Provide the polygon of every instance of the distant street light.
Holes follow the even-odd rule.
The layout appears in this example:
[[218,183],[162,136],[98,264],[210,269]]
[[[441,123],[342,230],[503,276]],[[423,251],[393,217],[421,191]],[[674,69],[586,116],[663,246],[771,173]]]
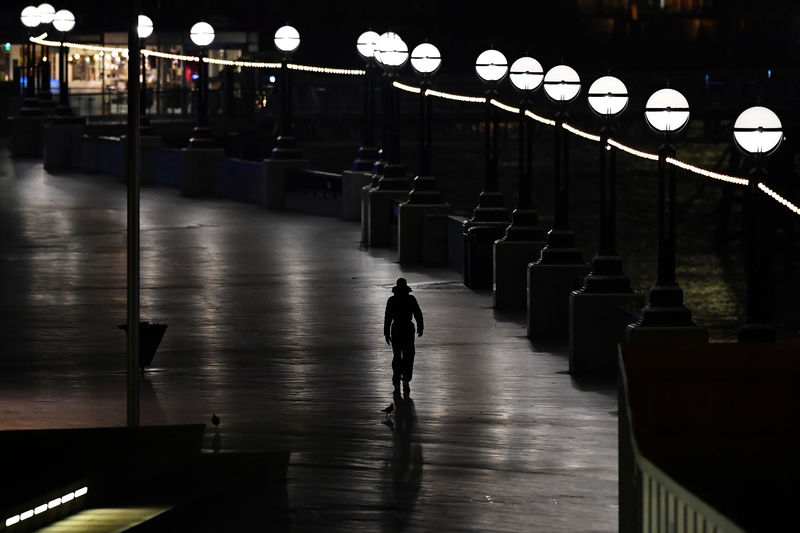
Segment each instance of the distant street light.
[[375,145],[375,136],[374,132],[375,124],[375,63],[374,56],[379,34],[371,30],[362,33],[359,37],[356,44],[357,51],[364,62],[365,69],[364,102],[364,118],[363,145],[359,148],[356,159],[352,163],[351,171],[369,171],[378,157],[378,151]]
[[675,157],[675,148],[670,143],[673,136],[683,130],[689,122],[690,112],[688,102],[682,94],[670,87],[654,92],[647,101],[645,108],[645,118],[649,126],[665,140],[658,150],[658,266],[656,284],[649,290],[649,303],[643,310],[641,319],[634,327],[694,327],[691,317],[691,312],[684,304],[682,290],[676,281],[675,270],[676,240],[675,236],[676,224],[676,194],[675,167],[666,163],[667,158]]
[[375,59],[384,71],[384,102],[385,106],[383,160],[389,163],[397,163],[399,156],[399,137],[398,126],[399,116],[398,107],[399,101],[394,93],[393,83],[398,71],[407,63],[409,56],[407,45],[397,33],[391,32],[385,32],[378,39],[374,52]]
[[292,92],[291,77],[288,67],[288,61],[291,55],[296,51],[300,44],[300,34],[293,26],[286,25],[279,28],[274,35],[274,43],[276,47],[282,54],[281,63],[281,116],[279,126],[279,135],[271,154],[271,159],[298,159],[300,154],[296,146],[296,141],[292,129]]
[[758,189],[758,184],[767,182],[767,174],[763,167],[764,159],[777,150],[783,138],[783,129],[779,117],[770,109],[760,106],[756,106],[743,111],[734,123],[733,136],[737,146],[753,163],[745,205],[744,220],[746,253],[747,285],[746,322],[738,332],[739,342],[764,342],[775,341],[777,331],[771,322],[770,297],[770,264],[771,246],[766,236],[768,207],[766,203],[767,199]]
[[[146,115],[150,100],[147,95],[147,76],[148,56],[143,54],[141,65],[141,108],[140,113],[143,118]],[[144,48],[144,40],[150,36],[154,30],[154,25],[152,19],[143,14],[139,14],[137,20],[137,32],[140,42],[140,50]],[[148,127],[146,119],[143,126]]]
[[[43,103],[49,107],[52,103],[52,96],[50,84],[51,72],[48,54],[48,47],[41,45],[41,57],[39,83],[40,87],[39,98]],[[44,25],[50,24],[54,21],[55,9],[50,3],[42,3],[37,8],[40,18],[40,24]]]
[[600,169],[599,192],[601,216],[601,228],[598,250],[592,260],[592,271],[585,279],[582,293],[632,293],[629,280],[623,273],[622,262],[616,251],[616,152],[608,143],[608,139],[616,133],[615,119],[626,109],[629,100],[627,88],[621,80],[612,76],[603,76],[594,81],[588,91],[588,102],[591,109],[602,118],[603,124],[600,131],[599,153]]
[[580,76],[573,68],[563,64],[552,67],[545,75],[543,83],[546,95],[559,106],[555,118],[554,143],[554,220],[552,229],[547,234],[546,245],[542,250],[539,264],[582,264],[580,249],[576,249],[574,232],[570,229],[569,212],[569,136],[564,135],[563,124],[568,116],[564,109],[566,104],[574,100],[581,90]]
[[209,23],[201,21],[194,24],[190,30],[190,38],[194,44],[200,48],[198,67],[199,71],[197,109],[197,124],[189,141],[190,147],[200,148],[213,146],[214,140],[208,125],[208,63],[204,60],[207,56],[207,48],[213,41],[215,37],[214,29]]
[[[25,108],[32,109],[37,108],[35,84],[35,52],[34,45],[28,40],[26,51],[26,65],[25,74],[26,80],[24,93],[26,100]],[[37,7],[30,5],[21,10],[20,19],[22,23],[28,30],[28,37],[32,37],[34,28],[38,27],[41,22],[41,16]]]

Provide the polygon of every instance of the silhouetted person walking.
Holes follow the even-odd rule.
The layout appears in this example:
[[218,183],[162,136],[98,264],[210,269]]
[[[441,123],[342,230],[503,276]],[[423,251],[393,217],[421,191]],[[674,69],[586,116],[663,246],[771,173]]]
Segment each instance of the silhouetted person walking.
[[388,344],[392,345],[393,353],[392,368],[393,372],[392,381],[397,392],[402,379],[404,387],[404,393],[408,396],[410,389],[409,384],[413,375],[413,366],[415,353],[414,338],[415,329],[412,320],[412,315],[416,322],[417,328],[417,335],[422,337],[424,326],[422,313],[415,297],[410,295],[411,289],[404,278],[399,278],[392,289],[393,295],[387,300],[384,323],[384,335]]

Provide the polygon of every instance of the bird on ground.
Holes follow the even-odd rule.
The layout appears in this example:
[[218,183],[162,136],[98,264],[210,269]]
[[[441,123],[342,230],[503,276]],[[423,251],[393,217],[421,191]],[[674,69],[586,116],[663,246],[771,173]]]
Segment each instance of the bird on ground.
[[382,412],[386,414],[387,416],[393,412],[394,408],[394,404],[393,403],[389,405],[389,406],[382,410]]
[[212,414],[211,420],[212,424],[216,427],[218,427],[220,422],[220,418],[215,414]]

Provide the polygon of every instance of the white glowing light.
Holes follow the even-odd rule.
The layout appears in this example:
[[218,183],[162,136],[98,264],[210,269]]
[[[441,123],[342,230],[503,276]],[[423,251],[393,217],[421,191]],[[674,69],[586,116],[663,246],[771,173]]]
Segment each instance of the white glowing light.
[[566,130],[573,134],[592,141],[597,142],[601,140],[600,136],[593,134],[589,133],[574,127],[567,123],[562,123],[562,127]]
[[193,25],[190,30],[190,37],[193,43],[198,46],[207,46],[211,44],[215,37],[215,33],[213,27],[206,22],[201,21]]
[[413,68],[418,74],[425,75],[430,75],[436,72],[440,67],[442,60],[440,51],[436,46],[430,43],[421,43],[412,51],[410,60]]
[[47,504],[43,504],[38,506],[34,508],[34,514],[37,515],[42,513],[46,511],[48,508]]
[[397,81],[395,81],[391,84],[396,88],[408,92],[418,94],[422,91],[419,87],[415,87],[404,84]]
[[708,178],[739,185],[747,185],[749,180],[742,178],[735,177],[720,173],[711,171],[683,162],[671,157],[667,157],[666,162],[683,169]]
[[60,498],[56,498],[50,501],[49,501],[47,505],[48,509],[51,509],[58,506],[62,504],[62,499]]
[[757,183],[760,190],[769,196],[774,200],[782,205],[791,211],[795,214],[800,215],[800,208],[777,193],[764,184],[762,183]]
[[8,527],[12,525],[19,523],[20,519],[20,515],[14,515],[14,516],[7,518],[5,522],[5,526]]
[[402,39],[399,35],[393,32],[386,32],[379,37],[374,53],[375,60],[382,66],[389,69],[396,69],[402,67],[407,61],[409,56],[407,44]]
[[736,143],[742,150],[752,155],[761,154],[768,154],[777,149],[783,138],[783,131],[781,121],[773,111],[765,107],[755,106],[749,108],[741,113],[734,123],[733,135]]
[[618,141],[608,138],[608,144],[627,153],[641,158],[646,159],[653,161],[658,161],[659,158],[657,154],[650,153],[641,151],[628,146],[618,142]]
[[23,521],[28,519],[34,516],[34,511],[35,510],[31,509],[20,514],[20,521]]
[[61,502],[63,503],[67,503],[73,500],[75,496],[74,497],[74,492],[69,492],[61,497]]
[[45,24],[49,24],[53,22],[54,17],[56,10],[51,4],[47,3],[42,3],[37,7],[40,18],[40,23]]
[[645,109],[645,117],[647,122],[652,128],[658,132],[665,133],[675,132],[680,130],[688,124],[690,113],[688,101],[680,92],[670,88],[666,88],[657,91],[651,95],[646,104]]
[[56,30],[63,33],[71,31],[74,27],[76,22],[74,14],[70,11],[66,9],[62,9],[55,13],[52,23]]
[[579,74],[572,68],[563,64],[552,67],[546,74],[543,82],[545,92],[550,99],[557,102],[569,102],[577,97],[581,88]]
[[137,34],[140,39],[145,39],[150,36],[153,32],[154,28],[153,21],[147,15],[139,14],[137,21]]
[[508,65],[506,57],[500,51],[493,49],[489,49],[482,52],[476,60],[475,68],[477,74],[483,81],[490,82],[499,82],[504,78],[508,71]]
[[41,23],[41,17],[37,7],[31,5],[26,7],[22,10],[20,15],[20,19],[23,25],[29,28],[33,28],[37,26]]
[[629,100],[627,88],[622,81],[615,77],[611,76],[603,76],[593,82],[588,91],[588,103],[593,111],[602,116],[612,117],[620,114],[626,107]]
[[79,60],[80,58],[80,54],[76,53],[75,53],[73,57],[75,58],[73,59]]
[[76,490],[75,493],[75,497],[77,498],[86,495],[88,492],[88,487],[83,487],[81,488]]
[[541,86],[544,76],[543,69],[540,63],[534,58],[525,56],[518,59],[511,65],[509,76],[511,83],[518,89],[522,91],[533,91],[537,89]]
[[274,44],[279,50],[285,53],[290,53],[295,51],[300,45],[300,36],[297,29],[288,25],[286,25],[279,28],[274,35]]
[[455,101],[470,103],[484,103],[487,99],[484,97],[479,97],[467,96],[455,94],[428,89],[425,94],[427,95],[444,99]]
[[365,71],[361,69],[344,69],[312,66],[293,64],[287,64],[287,68],[294,70],[309,72],[329,74],[340,75],[364,75]]
[[554,120],[546,118],[534,113],[528,109],[524,114],[530,118],[546,125],[553,126],[556,124]]
[[361,34],[358,39],[356,44],[357,50],[361,57],[366,60],[374,57],[377,43],[380,36],[377,32],[371,31],[366,31]]
[[512,113],[517,114],[520,110],[519,108],[510,106],[499,101],[494,99],[490,99],[490,104],[503,110]]

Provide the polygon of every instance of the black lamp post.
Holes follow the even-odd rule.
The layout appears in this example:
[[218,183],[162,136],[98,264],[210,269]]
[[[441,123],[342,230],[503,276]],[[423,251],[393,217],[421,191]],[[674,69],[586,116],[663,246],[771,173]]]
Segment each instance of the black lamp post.
[[193,43],[200,48],[198,67],[199,72],[197,97],[197,124],[189,141],[190,147],[197,148],[210,147],[214,145],[214,139],[208,125],[208,104],[207,100],[208,88],[208,63],[204,60],[207,56],[207,47],[213,42],[215,35],[213,27],[206,22],[201,21],[193,25],[190,31],[190,37]]
[[519,169],[518,178],[518,196],[517,207],[512,213],[511,223],[506,230],[505,241],[524,241],[539,242],[543,240],[544,234],[539,226],[537,213],[532,209],[532,189],[533,185],[532,128],[526,113],[532,105],[532,95],[541,86],[543,79],[543,70],[541,64],[534,58],[526,56],[518,59],[511,65],[509,77],[513,86],[523,94],[520,104],[519,117],[518,165]]
[[[140,103],[141,122],[146,122],[145,116],[149,105],[149,100],[147,96],[147,76],[148,56],[142,53],[141,72],[141,105]],[[152,19],[141,13],[138,17],[137,33],[139,40],[140,50],[144,50],[144,41],[154,32],[154,25]]]
[[[25,76],[26,80],[24,91],[24,110],[26,114],[34,113],[39,104],[36,100],[35,79],[35,50],[33,44],[29,40],[25,48],[26,62]],[[28,37],[32,36],[33,30],[41,23],[41,17],[37,7],[31,5],[26,7],[21,11],[20,18],[21,22],[28,30]]]
[[420,131],[419,138],[419,176],[427,176],[431,174],[431,159],[432,155],[431,136],[431,122],[432,102],[426,93],[431,86],[430,77],[441,67],[441,55],[437,47],[431,43],[425,42],[415,47],[411,54],[411,62],[413,70],[422,77],[420,89],[419,114]]
[[498,185],[498,153],[499,127],[498,110],[491,102],[497,95],[497,86],[505,77],[508,72],[508,64],[506,58],[499,50],[489,49],[481,53],[476,60],[476,72],[479,77],[487,86],[485,97],[485,172],[484,188],[480,195],[478,204],[474,209],[472,218],[465,222],[465,229],[477,223],[490,222],[504,222],[508,220],[508,212],[504,205],[504,200]]
[[554,215],[553,227],[547,234],[545,247],[541,251],[540,264],[582,264],[581,253],[576,247],[574,232],[570,229],[569,216],[569,136],[564,134],[563,125],[568,116],[564,109],[565,104],[576,99],[581,89],[579,74],[571,67],[562,64],[551,68],[544,77],[544,89],[547,96],[559,106],[555,117],[554,140]]
[[763,165],[764,159],[776,151],[781,142],[783,135],[782,125],[776,114],[768,108],[757,106],[748,109],[741,113],[734,124],[733,136],[736,144],[741,151],[753,161],[744,209],[744,219],[747,284],[746,322],[739,330],[737,339],[741,342],[750,342],[757,341],[766,342],[775,341],[777,331],[771,322],[770,303],[769,264],[768,257],[770,244],[764,239],[765,222],[767,210],[766,196],[758,190],[758,183],[766,182],[767,177]]
[[291,77],[288,67],[288,61],[291,55],[299,47],[300,41],[299,33],[293,26],[285,25],[277,30],[274,37],[274,43],[276,47],[282,54],[281,67],[281,114],[279,126],[279,135],[271,154],[271,159],[298,159],[300,155],[292,129],[292,93]]
[[650,127],[664,138],[664,143],[660,146],[658,154],[658,262],[656,283],[649,291],[649,303],[643,310],[641,320],[628,328],[651,327],[694,327],[690,310],[683,304],[683,293],[676,280],[676,217],[676,170],[674,165],[668,165],[666,159],[675,156],[675,148],[670,142],[673,135],[683,130],[688,123],[690,114],[688,102],[682,94],[672,88],[664,88],[652,94],[646,103],[645,117]]
[[[43,106],[52,106],[52,94],[50,86],[51,71],[48,53],[48,49],[45,45],[41,45],[41,59],[39,77],[40,92],[38,96]],[[51,24],[54,20],[55,10],[53,6],[47,3],[42,3],[37,8],[39,13],[41,25]]]
[[599,191],[601,214],[600,238],[598,250],[592,260],[592,271],[585,279],[582,293],[631,293],[630,280],[623,274],[622,260],[616,253],[616,152],[607,142],[616,133],[615,120],[625,109],[629,100],[627,89],[622,81],[612,76],[604,76],[597,79],[590,87],[588,93],[588,101],[591,108],[604,121],[600,133],[599,153],[600,171]]
[[378,150],[375,145],[375,50],[380,34],[370,30],[361,34],[357,41],[357,50],[365,65],[364,88],[364,109],[363,142],[352,165],[351,170],[358,171],[367,171],[371,170],[375,161],[378,157]]
[[61,39],[61,43],[59,47],[59,103],[55,113],[60,120],[69,120],[65,117],[72,117],[72,110],[70,106],[69,97],[68,65],[69,63],[68,50],[64,43],[67,33],[73,29],[75,25],[75,16],[69,11],[65,9],[56,12],[54,16],[53,23],[54,28],[60,33]]

